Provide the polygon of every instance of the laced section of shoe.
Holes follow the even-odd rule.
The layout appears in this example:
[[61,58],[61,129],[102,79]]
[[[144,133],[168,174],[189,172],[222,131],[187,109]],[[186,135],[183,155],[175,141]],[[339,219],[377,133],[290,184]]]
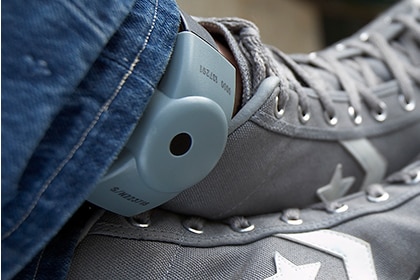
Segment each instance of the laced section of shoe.
[[133,226],[141,228],[147,228],[150,226],[151,222],[151,211],[146,211],[148,212],[141,213],[137,215],[127,218],[128,220]]
[[389,183],[400,184],[410,185],[419,183],[420,181],[420,154],[417,158],[418,160],[413,163],[405,168],[400,172],[398,172],[389,176],[386,181]]
[[[367,187],[365,191],[366,198],[369,202],[374,203],[378,203],[387,201],[390,197],[389,193],[385,191],[383,185],[379,184],[372,184]],[[312,209],[317,210],[323,210],[331,214],[338,214],[343,213],[349,210],[349,206],[347,204],[337,201],[324,201],[321,205],[317,206],[313,206]],[[291,225],[301,225],[305,221],[301,218],[300,209],[288,209],[282,212],[281,220]]]
[[[391,197],[384,187],[388,184],[400,184],[406,186],[420,184],[420,154],[415,161],[402,170],[388,177],[384,183],[372,184],[366,187],[365,194],[366,200],[371,203],[382,203],[388,201]],[[234,216],[218,222],[228,225],[234,232],[245,234],[254,231],[256,227],[248,218],[241,216]],[[320,204],[311,207],[312,210],[316,210],[325,211],[330,214],[335,215],[339,215],[350,209],[348,205],[338,200],[332,201],[323,200]],[[188,217],[183,220],[182,224],[185,229],[191,233],[200,235],[205,233],[206,219],[199,217]],[[301,225],[306,221],[301,217],[302,210],[297,208],[291,208],[282,211],[279,220],[290,225],[295,226]],[[151,226],[151,215],[154,210],[148,211],[126,219],[134,226],[140,229],[145,229]]]
[[[415,84],[420,85],[420,7],[417,0],[411,2],[412,9],[406,13],[383,18],[381,26],[373,28],[360,34],[359,38],[353,38],[342,41],[333,48],[307,55],[287,55],[277,49],[268,47],[275,58],[287,66],[293,74],[286,77],[290,88],[298,94],[299,103],[300,121],[305,124],[311,118],[308,97],[304,87],[312,89],[318,97],[325,113],[325,119],[330,126],[335,126],[338,122],[335,106],[330,92],[333,90],[338,91],[344,91],[348,98],[348,113],[355,125],[360,125],[363,121],[361,114],[363,102],[367,107],[373,118],[380,123],[387,119],[387,105],[374,93],[373,88],[381,84],[394,80],[400,89],[399,102],[404,110],[411,111],[416,108],[415,97],[416,93]],[[286,98],[284,91],[279,91],[279,96],[276,103],[276,116],[281,117],[284,113],[284,102],[281,100]],[[338,82],[335,89],[318,77],[332,76]],[[281,76],[272,65],[274,63],[268,63],[270,70],[265,73],[275,72],[276,76]]]
[[[234,231],[238,233],[244,233],[252,232],[256,227],[246,217],[240,216],[234,216],[220,222],[229,226]],[[381,203],[386,201],[391,198],[388,192],[387,192],[382,184],[373,184],[366,187],[365,195],[368,202],[375,203]],[[396,174],[388,180],[388,182],[408,184],[414,184],[420,182],[420,162],[418,162],[417,170],[412,170]],[[182,221],[183,227],[188,231],[194,234],[200,235],[205,233],[206,221],[204,218],[198,217],[188,217]],[[295,208],[291,208],[282,211],[279,220],[290,225],[295,226],[303,225],[304,221],[301,216],[301,209]],[[350,210],[347,204],[336,201],[331,202],[324,202],[318,206],[314,206],[310,209],[324,211],[331,214],[339,214]],[[151,225],[151,213],[154,210],[149,211],[126,219],[134,226],[145,229]]]
[[234,216],[236,217],[232,217],[226,220],[226,223],[229,224],[232,229],[237,232],[244,233],[252,231],[255,229],[255,226],[248,221],[245,217],[239,216]]
[[[242,216],[233,216],[221,222],[225,224],[229,225],[232,230],[239,233],[244,233],[254,231],[255,227],[249,220]],[[199,235],[204,233],[204,229],[206,224],[206,219],[199,217],[189,217],[183,220],[182,224],[185,229],[190,232]],[[151,224],[151,217],[153,210],[151,210],[146,212],[127,218],[127,220],[132,226],[143,229],[148,228]]]
[[[383,184],[370,184],[365,191],[365,195],[367,200],[372,203],[379,203],[387,201],[390,197],[389,193],[385,189]],[[412,165],[410,170],[405,171],[395,174],[393,180],[392,178],[387,181],[397,182],[405,184],[414,184],[420,182],[420,161],[416,163],[417,169],[413,169]],[[224,221],[224,223],[229,225],[235,232],[244,233],[252,231],[256,228],[247,218],[240,216],[235,216]],[[349,206],[346,204],[339,201],[324,201],[318,206],[314,206],[310,209],[325,211],[331,214],[338,214],[343,213],[349,210]],[[304,223],[304,221],[301,217],[301,209],[295,208],[292,208],[282,211],[280,218],[281,221],[294,226],[298,226]],[[200,234],[204,233],[205,223],[205,219],[196,217],[187,218],[183,223],[184,227],[189,231],[196,234]]]
[[[245,233],[253,231],[256,227],[246,217],[240,216],[233,216],[220,222],[227,225],[234,231],[240,233]],[[376,203],[387,201],[390,197],[381,184],[372,184],[366,188],[366,198],[369,202]],[[183,227],[188,231],[194,234],[200,235],[205,233],[206,219],[199,217],[188,217],[182,221]],[[292,208],[284,210],[282,213],[279,220],[290,225],[297,226],[303,224],[304,221],[301,217],[301,210],[297,208]],[[346,204],[336,201],[329,202],[325,201],[319,206],[314,206],[310,209],[325,211],[331,214],[338,214],[346,211],[350,208]],[[153,210],[148,211],[126,219],[135,227],[146,229],[151,226],[151,214]],[[399,173],[395,175],[392,181],[404,182],[406,184],[412,184],[420,181],[420,161],[418,165],[419,168],[415,171],[411,170],[404,173]]]
[[[255,226],[249,222],[249,220],[244,217],[240,216],[236,216],[228,218],[224,221],[223,222],[223,223],[228,224],[231,228],[233,230],[240,233],[244,233],[249,232],[254,230]],[[204,231],[205,219],[198,217],[191,217],[185,220],[184,220],[183,224],[184,228],[191,232],[196,234],[200,234],[204,233]]]
[[[388,199],[390,199],[390,194],[385,190],[384,184],[402,184],[402,185],[414,185],[420,182],[420,156],[418,156],[418,160],[408,166],[402,170],[390,176],[386,180],[384,184],[372,184],[368,186],[365,191],[366,198],[367,200],[372,203],[381,203],[387,201]],[[350,208],[345,204],[338,201],[331,201],[331,202],[324,200],[321,206],[313,207],[313,209],[323,209],[326,210],[328,213],[336,213],[336,214],[342,213],[346,211]],[[304,221],[300,218],[300,209],[287,209],[287,210],[283,211],[281,219],[283,221],[291,225],[299,225],[302,224]]]
[[183,224],[184,228],[193,233],[197,234],[201,234],[205,231],[203,230],[205,223],[205,219],[204,219],[200,217],[191,217],[185,220],[184,220]]

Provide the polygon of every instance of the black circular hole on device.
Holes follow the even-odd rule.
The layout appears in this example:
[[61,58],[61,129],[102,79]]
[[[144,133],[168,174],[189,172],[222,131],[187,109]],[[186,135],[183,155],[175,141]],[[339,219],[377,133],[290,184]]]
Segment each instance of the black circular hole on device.
[[181,156],[186,154],[190,149],[192,145],[192,139],[190,135],[186,133],[180,133],[175,136],[171,141],[170,146],[170,151],[173,155],[177,156]]

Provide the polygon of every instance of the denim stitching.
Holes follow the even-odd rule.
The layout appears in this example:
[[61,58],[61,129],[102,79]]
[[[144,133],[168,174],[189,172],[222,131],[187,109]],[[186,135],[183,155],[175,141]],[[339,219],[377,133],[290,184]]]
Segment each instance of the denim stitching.
[[43,249],[40,254],[39,259],[38,259],[36,267],[32,280],[35,280],[38,273],[40,264],[43,257],[43,256],[45,249]]
[[154,13],[151,25],[147,34],[145,38],[145,41],[140,50],[139,50],[130,67],[123,77],[112,95],[103,106],[102,106],[89,126],[84,132],[79,140],[67,156],[56,169],[53,173],[44,184],[41,188],[38,194],[26,213],[25,213],[21,219],[12,229],[7,232],[2,236],[2,240],[6,239],[16,231],[23,223],[29,216],[37,205],[43,194],[48,188],[54,180],[60,173],[66,165],[73,157],[78,150],[83,144],[89,134],[96,125],[103,113],[108,110],[109,107],[118,95],[122,89],[124,85],[133,72],[136,66],[140,60],[140,56],[147,46],[152,32],[154,29],[156,23],[159,0],[155,0],[155,6]]

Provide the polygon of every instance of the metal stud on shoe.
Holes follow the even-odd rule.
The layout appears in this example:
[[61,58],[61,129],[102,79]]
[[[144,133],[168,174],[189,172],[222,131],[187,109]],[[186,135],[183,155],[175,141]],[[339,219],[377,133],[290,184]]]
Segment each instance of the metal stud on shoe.
[[335,45],[335,49],[338,51],[342,51],[346,49],[346,47],[343,43],[339,43]]
[[367,200],[371,202],[377,203],[386,201],[388,200],[390,196],[389,193],[386,192],[381,184],[372,184],[368,186],[366,190],[367,196]]
[[142,214],[137,215],[127,218],[130,224],[136,227],[143,228],[147,228],[150,226],[151,222],[150,218],[150,214],[144,213],[140,213]]
[[411,178],[412,176],[412,178],[410,182],[408,183],[411,184],[416,184],[420,182],[420,170],[419,170],[414,173],[416,174],[412,174]]
[[360,125],[361,124],[363,120],[360,114],[358,114],[358,113],[353,106],[349,106],[348,109],[348,113],[352,119],[353,121],[356,125]]
[[317,59],[318,55],[316,52],[310,52],[312,53],[308,53],[310,54],[308,55],[310,60],[314,60]]
[[359,37],[360,40],[366,42],[369,38],[370,37],[369,33],[365,32],[364,32],[360,34]]
[[407,99],[404,95],[399,95],[399,101],[404,110],[409,111],[413,111],[415,109],[416,105],[414,100]]
[[191,217],[183,222],[183,225],[186,230],[195,234],[203,234],[204,232],[203,227],[204,229],[204,221],[202,218],[196,217]]
[[346,212],[349,208],[347,204],[340,204],[342,205],[338,205],[333,211],[335,213],[341,213]]
[[255,226],[249,222],[249,220],[241,216],[235,216],[228,219],[227,222],[233,230],[240,233],[244,233],[252,231],[255,229]]
[[308,122],[310,118],[311,117],[309,112],[307,111],[302,110],[301,106],[298,106],[298,112],[299,120],[304,124]]
[[276,117],[280,119],[281,118],[282,118],[285,112],[285,102],[280,102],[280,97],[277,95],[275,98],[274,112]]
[[247,225],[249,226],[234,228],[232,228],[236,231],[240,233],[244,233],[252,231],[255,229],[255,225],[251,224]]
[[195,234],[203,234],[204,232],[205,231],[197,229],[190,227],[186,227],[187,230]]
[[281,215],[281,220],[291,225],[300,225],[304,222],[303,221],[300,217],[300,213],[299,209],[296,209],[292,208],[284,211],[282,217]]
[[372,110],[371,113],[375,120],[379,122],[382,122],[386,120],[387,116],[387,107],[385,103],[381,101],[378,105],[379,105],[380,110],[378,111]]
[[130,216],[129,221],[133,226],[141,228],[148,228],[150,225],[150,223],[142,223],[137,221],[131,217]]
[[383,202],[388,200],[390,196],[389,197],[389,193],[385,192],[383,192],[383,193],[377,196],[369,195],[367,195],[367,197],[368,201],[376,203]]
[[289,220],[285,220],[285,222],[291,225],[300,225],[304,222],[303,221],[302,219],[287,219]]
[[335,117],[335,113],[334,115],[330,115],[329,113],[325,111],[324,114],[325,119],[329,125],[334,126],[338,123],[338,120],[336,116]]

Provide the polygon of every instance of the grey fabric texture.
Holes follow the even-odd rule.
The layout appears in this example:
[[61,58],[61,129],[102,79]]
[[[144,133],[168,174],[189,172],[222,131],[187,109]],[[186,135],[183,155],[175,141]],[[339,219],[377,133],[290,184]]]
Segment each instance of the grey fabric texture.
[[[244,86],[242,107],[229,126],[229,137],[224,155],[210,175],[197,185],[184,192],[161,208],[129,218],[106,212],[90,223],[77,247],[72,261],[68,279],[315,279],[419,280],[420,274],[420,155],[411,165],[406,164],[420,153],[420,60],[419,39],[420,3],[406,0],[401,2],[353,37],[343,40],[339,45],[314,54],[288,56],[276,49],[262,44],[255,24],[239,19],[198,19],[206,29],[222,36],[237,58]],[[340,187],[340,181],[351,182],[350,193],[340,198],[318,199],[317,189]],[[383,171],[377,170],[368,176],[376,164],[391,176],[386,179],[374,178]],[[366,177],[378,180],[360,189]]]
[[[389,174],[399,169],[420,151],[420,50],[419,46],[420,8],[416,1],[407,0],[401,2],[352,37],[341,41],[337,45],[309,55],[298,54],[289,56],[272,47],[266,46],[260,41],[258,28],[252,23],[238,18],[199,18],[199,22],[212,33],[223,37],[237,59],[244,87],[243,94],[243,106],[231,121],[227,145],[224,154],[212,172],[203,180],[163,206],[164,209],[182,214],[195,215],[216,219],[237,215],[253,215],[282,210],[291,206],[302,207],[319,201],[315,191],[329,183],[337,164],[342,164],[344,176],[352,176],[356,180],[349,191],[354,192],[360,190],[366,177],[371,179],[374,169],[364,167],[360,156],[373,159],[371,165],[375,165],[373,158],[383,161],[378,165],[385,166],[384,175]],[[343,146],[344,141],[364,140],[372,154],[356,155]]]
[[[393,179],[371,188],[380,191],[380,196],[387,194],[389,199],[375,202],[368,199],[368,193],[359,192],[337,200],[338,209],[343,209],[343,205],[347,206],[346,211],[328,211],[324,204],[316,204],[306,209],[298,210],[302,223],[293,225],[284,221],[285,212],[246,217],[252,228],[243,232],[231,222],[223,221],[201,220],[203,233],[197,234],[189,231],[185,223],[190,217],[155,209],[151,214],[149,227],[140,227],[130,222],[131,220],[108,212],[101,216],[89,229],[87,234],[79,244],[72,262],[68,279],[351,279],[361,279],[357,277],[369,270],[371,274],[362,279],[418,279],[420,275],[420,219],[420,159],[399,174],[393,175]],[[325,238],[303,243],[296,236],[311,236],[314,234]],[[320,248],[313,245],[318,242],[324,243]]]

